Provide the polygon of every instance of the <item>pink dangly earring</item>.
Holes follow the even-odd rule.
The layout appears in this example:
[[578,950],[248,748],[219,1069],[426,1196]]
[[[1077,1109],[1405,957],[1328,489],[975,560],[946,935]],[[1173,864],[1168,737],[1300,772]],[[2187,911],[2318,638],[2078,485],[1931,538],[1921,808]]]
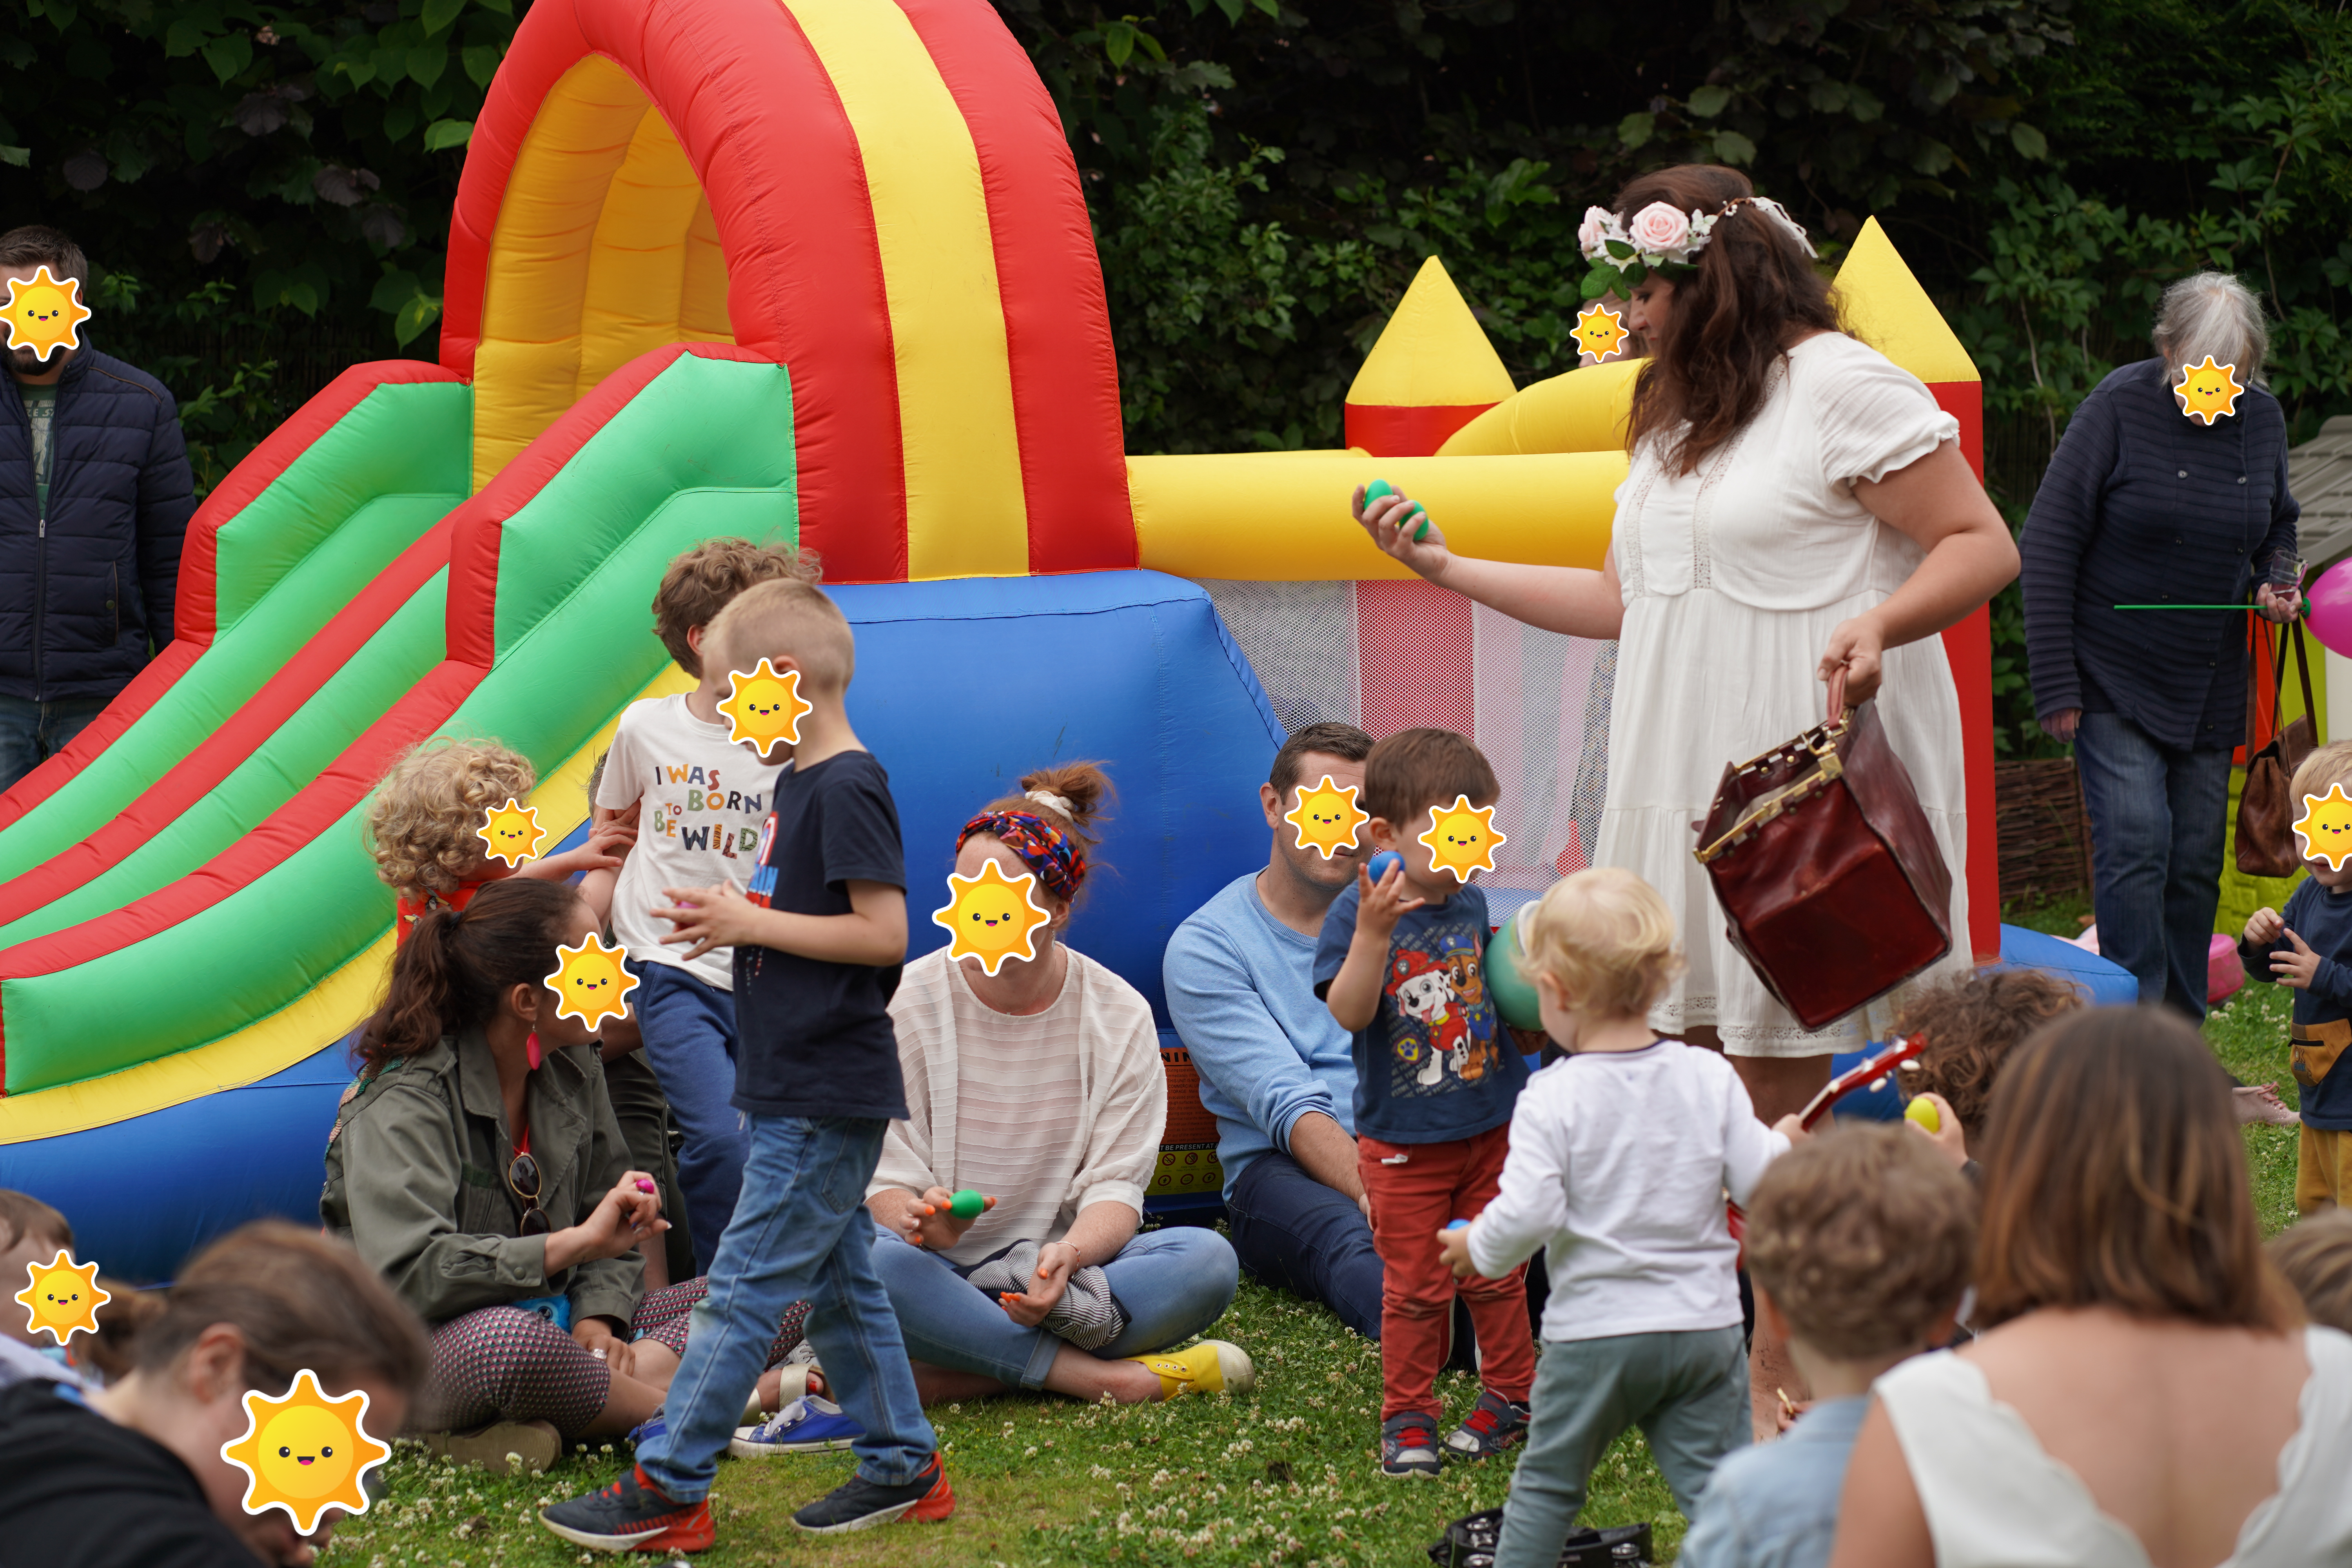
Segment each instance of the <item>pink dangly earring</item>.
[[527,1060],[530,1070],[536,1071],[541,1066],[542,1053],[535,1031],[528,1035],[526,1042]]

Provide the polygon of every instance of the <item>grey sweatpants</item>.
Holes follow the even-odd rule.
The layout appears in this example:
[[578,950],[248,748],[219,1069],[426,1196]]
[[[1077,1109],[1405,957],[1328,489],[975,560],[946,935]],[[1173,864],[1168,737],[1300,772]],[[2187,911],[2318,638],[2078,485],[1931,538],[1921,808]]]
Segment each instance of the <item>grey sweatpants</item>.
[[1590,1474],[1613,1441],[1631,1426],[1640,1426],[1685,1518],[1692,1518],[1699,1493],[1720,1458],[1750,1440],[1749,1393],[1742,1330],[1736,1325],[1716,1330],[1651,1332],[1571,1342],[1544,1342],[1533,1393],[1530,1433],[1513,1476],[1496,1558],[1496,1568],[1553,1568],[1587,1497]]

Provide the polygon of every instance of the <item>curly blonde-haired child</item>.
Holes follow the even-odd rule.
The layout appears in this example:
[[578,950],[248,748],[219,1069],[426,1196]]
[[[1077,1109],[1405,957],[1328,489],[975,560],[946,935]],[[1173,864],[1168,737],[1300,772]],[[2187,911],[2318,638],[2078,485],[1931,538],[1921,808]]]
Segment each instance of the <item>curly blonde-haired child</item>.
[[617,868],[635,832],[628,824],[603,824],[580,847],[512,867],[491,858],[480,833],[490,811],[510,800],[528,801],[537,783],[530,760],[496,742],[438,738],[423,742],[394,762],[368,804],[365,837],[380,878],[397,896],[397,938],[404,942],[413,923],[431,908],[463,909],[481,886],[513,875],[559,882],[580,871]]

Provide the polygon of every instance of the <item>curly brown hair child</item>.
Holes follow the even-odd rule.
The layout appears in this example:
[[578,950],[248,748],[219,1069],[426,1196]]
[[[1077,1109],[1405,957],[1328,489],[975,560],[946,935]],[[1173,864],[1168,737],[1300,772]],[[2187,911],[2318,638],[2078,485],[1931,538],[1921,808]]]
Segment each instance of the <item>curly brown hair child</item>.
[[2082,991],[2063,976],[2043,970],[2011,969],[1979,972],[1923,987],[1901,1010],[1898,1027],[1903,1034],[1924,1033],[1927,1041],[1916,1072],[1905,1074],[1904,1088],[1914,1095],[1931,1093],[1940,1097],[1955,1113],[1969,1146],[1980,1141],[1995,1079],[2011,1051],[2042,1024],[2086,1005]]

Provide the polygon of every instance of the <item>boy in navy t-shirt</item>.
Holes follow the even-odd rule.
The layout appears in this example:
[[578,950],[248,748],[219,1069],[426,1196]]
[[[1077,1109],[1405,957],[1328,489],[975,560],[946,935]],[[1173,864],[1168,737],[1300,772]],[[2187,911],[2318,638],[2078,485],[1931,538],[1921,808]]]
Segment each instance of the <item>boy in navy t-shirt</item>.
[[542,1521],[565,1540],[605,1550],[699,1552],[715,1539],[707,1500],[719,1454],[729,1448],[783,1310],[800,1299],[814,1303],[808,1331],[837,1403],[864,1430],[853,1444],[860,1463],[848,1482],[793,1515],[800,1529],[829,1533],[908,1516],[940,1520],[954,1500],[920,1406],[897,1319],[871,1263],[873,1226],[862,1202],[889,1121],[908,1114],[889,1012],[907,943],[902,842],[886,773],[851,731],[843,703],[856,658],[849,624],[821,589],[788,579],[760,584],[739,595],[712,623],[705,643],[732,671],[750,672],[764,657],[777,672],[799,671],[799,695],[811,705],[758,840],[751,888],[666,889],[676,907],[657,909],[690,958],[731,945],[739,1042],[733,1104],[748,1117],[750,1145],[741,1194],[710,1269],[709,1291],[669,1390],[660,1430],[642,1432],[635,1466],[607,1489],[541,1510]]
[[2289,795],[2303,827],[2310,876],[2289,896],[2284,913],[2264,906],[2254,912],[2245,928],[2240,951],[2248,977],[2283,983],[2295,991],[2292,1015],[2292,1069],[2299,1089],[2300,1121],[2296,1204],[2302,1214],[2352,1203],[2352,1066],[2342,1061],[2352,1043],[2352,830],[2346,829],[2347,807],[2312,809],[2338,784],[2352,795],[2352,742],[2337,742],[2316,751],[2295,771]]
[[1391,1478],[1436,1474],[1440,1466],[1434,1377],[1445,1359],[1450,1313],[1457,1289],[1467,1305],[1483,1354],[1481,1400],[1444,1447],[1462,1458],[1487,1458],[1524,1436],[1535,1366],[1521,1266],[1502,1279],[1456,1281],[1441,1257],[1436,1237],[1451,1220],[1474,1218],[1497,1192],[1515,1100],[1528,1076],[1524,1061],[1502,1033],[1482,974],[1489,926],[1486,900],[1470,878],[1492,865],[1492,808],[1499,792],[1490,765],[1469,740],[1449,731],[1416,728],[1378,742],[1366,760],[1362,800],[1371,843],[1402,859],[1376,886],[1366,869],[1335,900],[1323,923],[1312,971],[1317,991],[1353,1038],[1358,1159],[1383,1272],[1381,1470]]

